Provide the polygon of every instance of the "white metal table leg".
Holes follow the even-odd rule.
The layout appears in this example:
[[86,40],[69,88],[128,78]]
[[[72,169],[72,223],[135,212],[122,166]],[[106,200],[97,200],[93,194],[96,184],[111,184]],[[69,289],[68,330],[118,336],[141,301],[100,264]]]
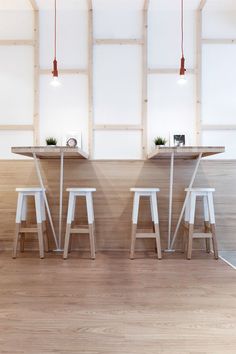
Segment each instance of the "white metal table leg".
[[[185,209],[190,192],[188,191],[186,194],[182,209],[179,217],[178,221],[173,237],[170,248],[172,249],[176,240],[177,235]],[[188,188],[192,188],[194,182],[199,166],[202,157],[202,153],[200,153],[198,157],[197,161],[192,177]]]
[[60,197],[59,214],[59,250],[62,250],[62,243],[61,245],[62,237],[62,221],[63,203],[63,187],[64,169],[64,154],[65,153],[61,152],[60,167]]
[[47,212],[49,219],[49,220],[53,235],[56,247],[58,250],[58,243],[53,223],[49,206],[47,199],[46,193],[45,192],[45,188],[43,182],[39,165],[37,157],[35,153],[33,153],[33,156],[35,164],[36,170],[40,185],[43,191],[43,195]]
[[171,248],[171,232],[172,216],[172,212],[173,194],[173,181],[174,163],[174,152],[171,153],[170,170],[169,189],[169,204],[168,223],[168,243],[167,250],[164,251],[167,252],[173,251]]

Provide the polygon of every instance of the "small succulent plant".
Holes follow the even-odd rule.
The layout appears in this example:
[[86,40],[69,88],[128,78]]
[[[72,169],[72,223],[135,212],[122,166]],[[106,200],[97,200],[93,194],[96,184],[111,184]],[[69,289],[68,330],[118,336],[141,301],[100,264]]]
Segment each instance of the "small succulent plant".
[[47,139],[46,137],[46,144],[49,145],[57,145],[57,139],[52,137],[48,137]]
[[157,136],[154,140],[155,145],[157,145],[155,146],[159,145],[157,146],[164,145],[168,142],[167,141],[166,139],[159,136]]

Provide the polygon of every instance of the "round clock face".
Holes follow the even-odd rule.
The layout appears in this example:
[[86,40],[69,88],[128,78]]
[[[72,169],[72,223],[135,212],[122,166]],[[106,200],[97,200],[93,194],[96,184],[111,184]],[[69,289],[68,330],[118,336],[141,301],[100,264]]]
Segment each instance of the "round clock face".
[[77,145],[77,140],[74,138],[69,138],[67,141],[67,146],[72,147],[76,147]]

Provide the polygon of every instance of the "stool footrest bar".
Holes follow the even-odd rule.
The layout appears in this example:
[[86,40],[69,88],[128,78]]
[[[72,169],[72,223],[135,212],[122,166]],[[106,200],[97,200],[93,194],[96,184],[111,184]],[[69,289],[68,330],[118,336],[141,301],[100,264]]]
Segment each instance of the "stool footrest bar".
[[207,238],[211,239],[212,237],[212,233],[193,233],[193,238],[195,239],[196,238],[200,238],[198,239],[203,238]]
[[136,238],[155,238],[159,236],[158,234],[152,233],[136,233]]

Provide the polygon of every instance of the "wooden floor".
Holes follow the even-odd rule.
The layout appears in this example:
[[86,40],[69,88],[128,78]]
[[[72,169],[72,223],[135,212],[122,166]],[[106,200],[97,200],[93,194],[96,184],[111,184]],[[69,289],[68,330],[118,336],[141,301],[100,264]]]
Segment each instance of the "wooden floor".
[[157,261],[152,254],[139,254],[137,259],[130,261],[126,252],[98,253],[96,261],[89,260],[87,253],[74,253],[66,262],[54,254],[50,254],[43,260],[38,259],[37,254],[25,252],[25,254],[13,261],[8,253],[0,253],[0,353],[14,353],[40,354],[55,353],[114,354],[201,353],[219,354],[236,353],[236,271],[221,261],[215,261],[211,256],[195,252],[192,261],[183,260],[183,255],[165,255],[163,261]]

